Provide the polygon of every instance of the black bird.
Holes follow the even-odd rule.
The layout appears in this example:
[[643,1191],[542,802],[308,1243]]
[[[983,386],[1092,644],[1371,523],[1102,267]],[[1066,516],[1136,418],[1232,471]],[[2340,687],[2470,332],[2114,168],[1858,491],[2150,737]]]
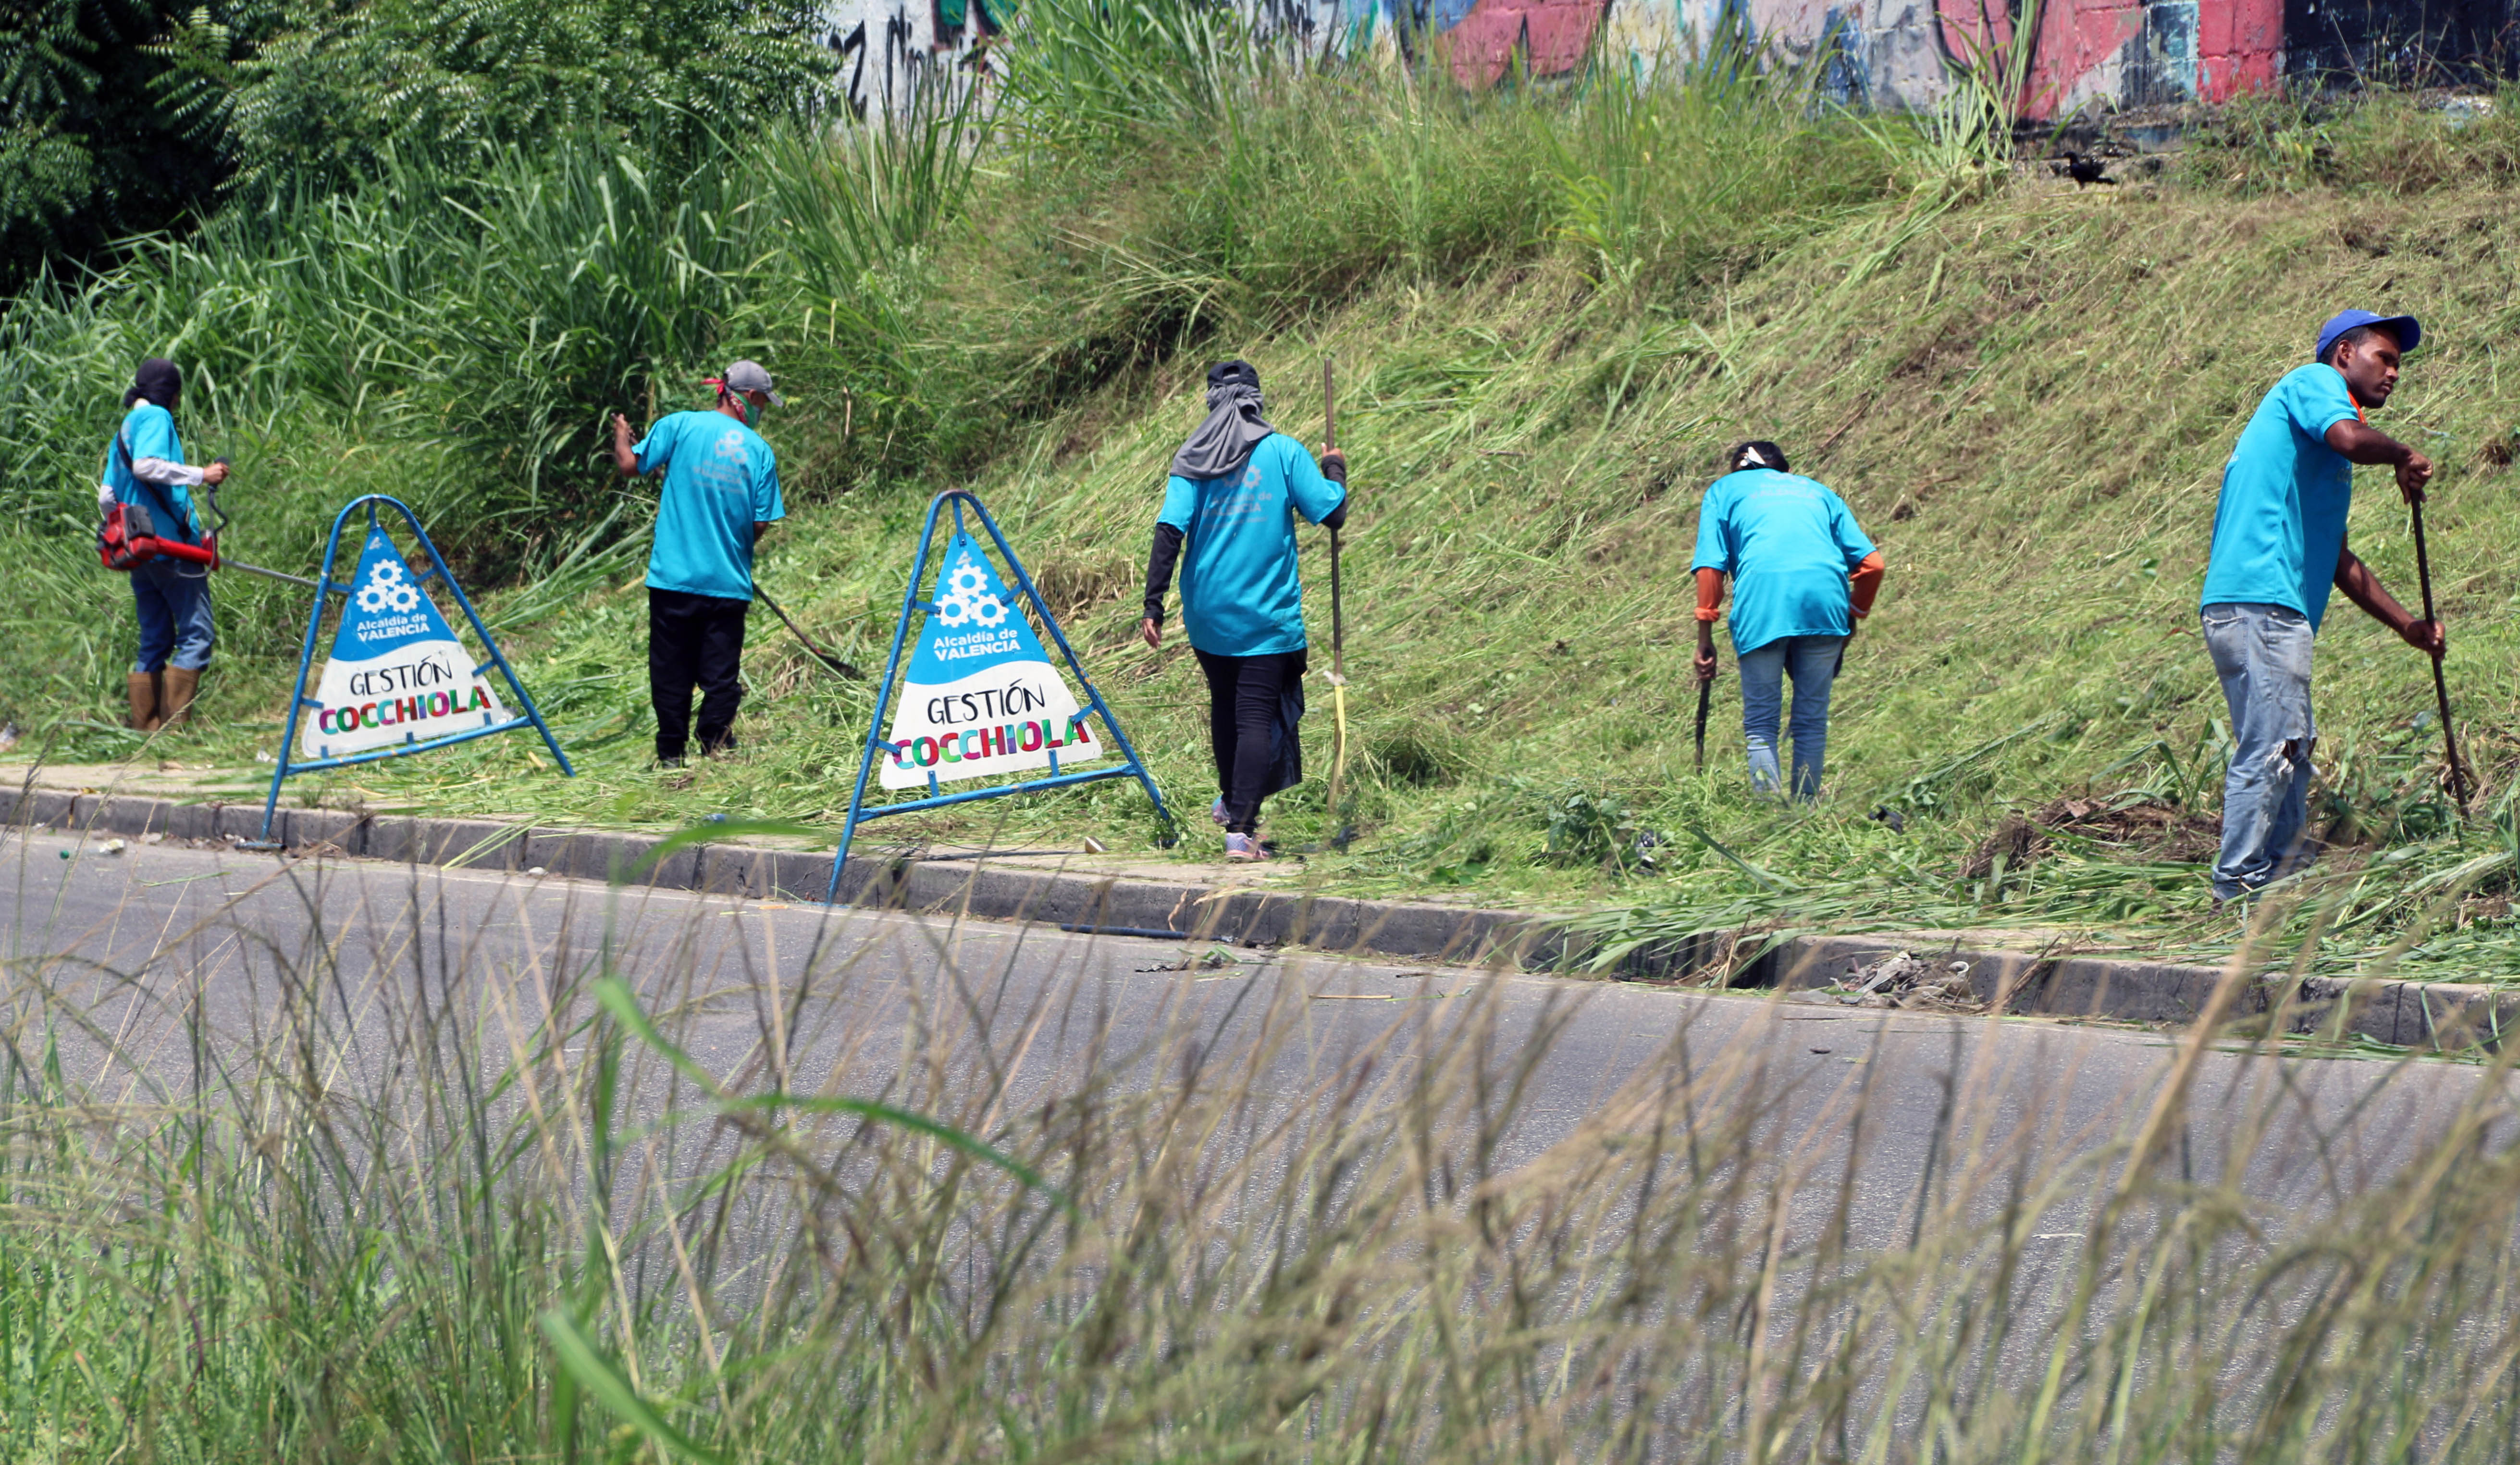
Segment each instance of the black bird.
[[2076,182],[2078,189],[2092,184],[2115,186],[2118,180],[2106,176],[2106,160],[2088,157],[2069,150],[2061,155],[2061,166],[2056,169],[2061,175],[2069,176]]

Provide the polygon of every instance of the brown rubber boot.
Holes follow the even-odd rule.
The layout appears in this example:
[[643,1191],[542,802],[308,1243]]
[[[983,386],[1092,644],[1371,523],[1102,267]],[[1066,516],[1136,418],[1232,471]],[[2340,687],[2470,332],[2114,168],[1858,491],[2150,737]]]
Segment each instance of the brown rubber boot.
[[145,732],[154,730],[159,725],[158,709],[158,673],[132,672],[127,674],[127,692],[129,708],[128,727]]
[[200,670],[169,667],[165,672],[164,693],[161,705],[161,726],[180,727],[189,723],[192,706],[197,694],[202,674]]

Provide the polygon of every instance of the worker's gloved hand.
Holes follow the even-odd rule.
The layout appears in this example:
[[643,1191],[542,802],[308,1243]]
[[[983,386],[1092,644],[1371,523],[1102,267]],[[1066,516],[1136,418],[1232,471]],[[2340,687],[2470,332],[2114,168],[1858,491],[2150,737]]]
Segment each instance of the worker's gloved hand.
[[1347,481],[1347,464],[1342,452],[1334,448],[1326,448],[1321,460],[1321,469],[1325,477],[1344,486]]

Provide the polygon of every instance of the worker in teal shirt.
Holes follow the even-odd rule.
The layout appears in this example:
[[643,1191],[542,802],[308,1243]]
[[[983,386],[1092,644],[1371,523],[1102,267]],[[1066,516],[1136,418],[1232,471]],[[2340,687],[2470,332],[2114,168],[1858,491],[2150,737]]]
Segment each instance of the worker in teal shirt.
[[1884,558],[1859,527],[1845,501],[1822,483],[1790,473],[1786,456],[1776,443],[1762,440],[1738,444],[1727,459],[1730,471],[1710,487],[1701,504],[1693,571],[1697,585],[1698,648],[1695,668],[1701,682],[1717,672],[1711,626],[1721,611],[1725,577],[1732,576],[1733,603],[1728,625],[1741,672],[1744,732],[1753,786],[1765,794],[1784,787],[1777,747],[1786,676],[1793,684],[1790,727],[1793,798],[1817,800],[1823,772],[1828,708],[1833,681],[1857,621],[1868,615],[1884,574]]
[[[194,486],[222,484],[228,474],[225,462],[188,466],[174,418],[181,391],[181,372],[171,360],[151,357],[141,363],[122,400],[127,412],[107,451],[98,491],[100,509],[116,503],[147,514],[152,536],[199,546],[208,528],[189,490]],[[186,723],[216,638],[206,565],[155,556],[129,571],[139,631],[136,659],[126,677],[129,726],[145,732]]]
[[1256,368],[1238,360],[1216,364],[1208,373],[1207,415],[1175,456],[1152,540],[1141,631],[1149,648],[1160,647],[1165,593],[1180,555],[1183,624],[1209,688],[1211,741],[1221,791],[1210,816],[1227,828],[1227,858],[1239,861],[1267,859],[1258,836],[1259,807],[1266,797],[1301,780],[1299,723],[1307,647],[1294,527],[1294,518],[1335,528],[1344,525],[1347,500],[1344,456],[1328,449],[1319,466],[1302,444],[1267,424]]
[[771,524],[785,517],[774,451],[752,426],[767,405],[783,405],[764,367],[743,359],[705,383],[718,392],[714,411],[669,413],[634,444],[626,416],[614,414],[614,459],[623,477],[664,472],[647,579],[651,606],[650,687],[656,719],[655,755],[660,766],[679,766],[687,757],[695,684],[702,691],[698,732],[703,755],[716,755],[734,750],[733,724],[742,696],[741,660],[753,586],[751,572],[755,545]]
[[2224,472],[2200,611],[2204,639],[2226,695],[2234,745],[2226,778],[2222,848],[2212,876],[2217,903],[2246,895],[2306,863],[2304,838],[2315,731],[2310,693],[2313,644],[2334,587],[2417,649],[2437,658],[2444,654],[2443,628],[2408,614],[2346,545],[2354,464],[2390,466],[2406,500],[2419,503],[2432,467],[2423,455],[2367,426],[2363,410],[2385,405],[2398,380],[2402,354],[2414,349],[2423,333],[2415,319],[2349,308],[2324,323],[2312,361],[2283,375],[2254,410]]

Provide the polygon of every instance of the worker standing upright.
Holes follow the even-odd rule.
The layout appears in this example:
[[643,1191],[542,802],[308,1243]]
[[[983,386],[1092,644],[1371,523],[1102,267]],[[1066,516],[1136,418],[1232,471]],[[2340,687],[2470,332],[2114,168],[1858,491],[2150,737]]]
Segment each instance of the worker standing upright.
[[1293,518],[1334,527],[1344,525],[1347,503],[1345,459],[1332,448],[1317,464],[1301,443],[1267,423],[1256,368],[1236,359],[1214,365],[1207,374],[1206,416],[1174,457],[1152,543],[1144,599],[1141,634],[1150,649],[1161,646],[1164,598],[1187,539],[1188,557],[1181,565],[1183,622],[1209,689],[1211,743],[1221,791],[1210,816],[1225,826],[1228,860],[1268,859],[1258,834],[1262,800],[1300,779],[1301,680],[1308,660]]
[[617,469],[625,478],[664,472],[649,568],[651,693],[656,718],[655,756],[660,766],[680,766],[687,758],[695,685],[703,693],[698,731],[702,755],[714,756],[734,750],[733,723],[742,698],[741,660],[753,586],[751,572],[755,546],[772,523],[784,518],[775,452],[753,427],[761,410],[784,403],[764,367],[742,359],[705,383],[717,391],[714,410],[672,413],[652,424],[645,437],[634,443],[627,417],[615,413],[613,452]]
[[[180,399],[181,373],[171,359],[148,358],[141,363],[121,401],[127,412],[108,447],[98,491],[100,509],[118,504],[147,516],[154,537],[199,546],[208,526],[188,489],[225,481],[227,465],[187,466],[174,415]],[[129,571],[139,629],[136,659],[126,678],[129,725],[144,732],[187,722],[215,641],[207,565],[155,556],[133,566]]]
[[1784,788],[1777,745],[1786,676],[1793,682],[1789,735],[1793,750],[1792,798],[1816,801],[1822,784],[1832,683],[1857,623],[1868,615],[1883,576],[1883,556],[1860,528],[1844,500],[1822,483],[1791,473],[1784,453],[1776,443],[1762,440],[1737,445],[1728,457],[1729,471],[1710,487],[1701,505],[1695,559],[1698,639],[1695,668],[1701,682],[1717,673],[1711,626],[1722,611],[1725,575],[1733,579],[1733,606],[1728,622],[1741,676],[1744,729],[1753,787],[1766,794]]

